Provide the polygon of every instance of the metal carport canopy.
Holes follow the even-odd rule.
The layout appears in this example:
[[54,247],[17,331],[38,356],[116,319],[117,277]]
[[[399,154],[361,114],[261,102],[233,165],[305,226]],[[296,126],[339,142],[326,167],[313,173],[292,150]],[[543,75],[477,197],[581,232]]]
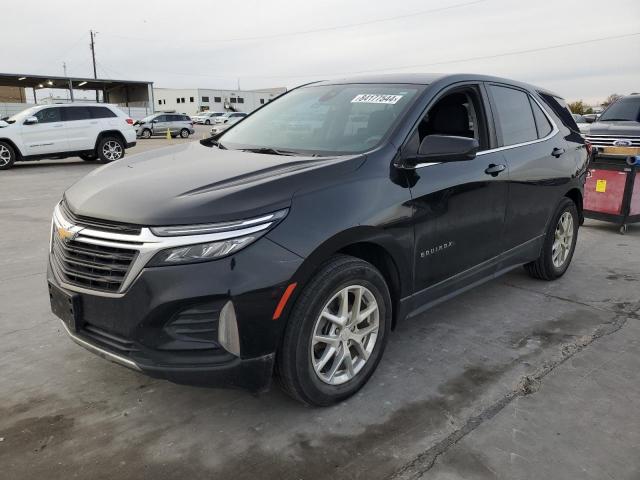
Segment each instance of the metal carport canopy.
[[78,77],[72,77],[26,74],[18,74],[0,73],[0,86],[5,86],[35,88],[51,88],[68,89],[71,87],[75,90],[108,90],[112,88],[132,86],[150,85],[154,82],[129,80],[101,79]]

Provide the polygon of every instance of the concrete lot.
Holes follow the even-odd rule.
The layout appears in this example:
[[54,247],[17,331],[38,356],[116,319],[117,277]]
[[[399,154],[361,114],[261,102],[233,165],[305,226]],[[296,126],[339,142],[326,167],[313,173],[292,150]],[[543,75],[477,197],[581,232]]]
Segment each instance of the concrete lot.
[[[0,477],[9,479],[126,478],[174,479],[179,475],[185,478],[372,479],[388,478],[459,479],[640,479],[640,246],[640,225],[631,228],[626,236],[619,235],[615,226],[589,220],[581,230],[573,265],[563,279],[551,284],[532,280],[520,269],[465,294],[397,327],[376,375],[356,397],[329,409],[311,409],[295,403],[276,388],[258,398],[242,391],[191,388],[154,380],[101,359],[72,343],[50,312],[45,277],[50,215],[63,190],[97,165],[71,160],[23,164],[0,174],[0,365]],[[140,141],[137,151],[167,144],[166,139]]]

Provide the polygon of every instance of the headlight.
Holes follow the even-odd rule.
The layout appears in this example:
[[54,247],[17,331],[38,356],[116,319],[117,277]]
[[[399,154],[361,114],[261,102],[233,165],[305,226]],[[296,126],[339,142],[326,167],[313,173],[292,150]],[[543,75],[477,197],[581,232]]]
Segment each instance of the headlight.
[[[178,243],[157,253],[149,263],[149,266],[161,266],[205,262],[225,257],[245,248],[265,234],[287,215],[288,210],[284,209],[276,212],[247,220],[210,224],[185,225],[150,228],[152,232],[158,237],[181,237],[170,240]],[[200,243],[196,243],[199,237],[201,239]]]
[[195,263],[212,260],[224,257],[233,253],[247,246],[263,235],[260,234],[219,241],[173,248],[164,250],[155,255],[149,265],[153,266],[172,265],[190,263]]

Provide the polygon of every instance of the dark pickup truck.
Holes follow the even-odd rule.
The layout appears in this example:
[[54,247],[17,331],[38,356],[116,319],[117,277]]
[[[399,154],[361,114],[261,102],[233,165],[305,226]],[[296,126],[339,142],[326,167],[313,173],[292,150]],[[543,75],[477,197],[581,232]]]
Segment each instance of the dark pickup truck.
[[640,95],[631,95],[622,98],[612,104],[602,113],[597,122],[593,123],[585,133],[586,140],[592,144],[595,157],[613,158],[623,160],[640,155]]

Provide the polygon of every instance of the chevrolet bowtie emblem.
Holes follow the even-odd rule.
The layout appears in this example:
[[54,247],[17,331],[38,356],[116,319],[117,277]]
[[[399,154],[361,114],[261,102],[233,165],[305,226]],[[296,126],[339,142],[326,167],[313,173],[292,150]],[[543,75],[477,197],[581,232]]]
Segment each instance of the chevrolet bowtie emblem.
[[80,231],[75,231],[75,232],[69,229],[67,229],[63,227],[58,227],[57,230],[58,235],[60,239],[66,242],[68,242],[74,240],[77,236],[79,232]]

